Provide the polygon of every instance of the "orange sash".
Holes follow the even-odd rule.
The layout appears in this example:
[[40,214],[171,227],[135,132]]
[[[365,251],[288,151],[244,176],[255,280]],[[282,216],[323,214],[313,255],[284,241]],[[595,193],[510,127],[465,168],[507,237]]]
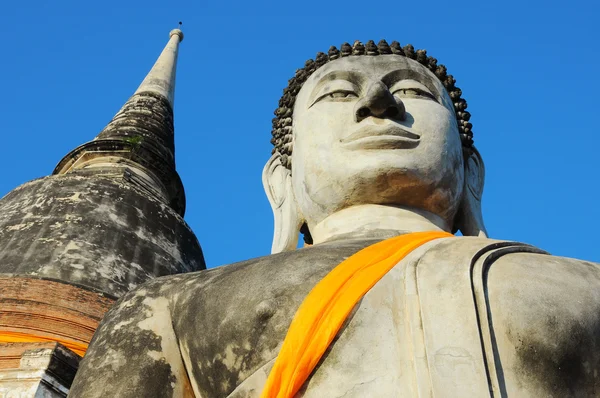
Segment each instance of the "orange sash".
[[88,344],[63,340],[57,337],[49,337],[37,336],[25,333],[6,331],[0,331],[0,343],[22,343],[53,342],[57,342],[61,344],[83,357],[88,347]]
[[294,396],[305,382],[336,335],[349,314],[361,298],[390,270],[407,255],[420,246],[435,239],[454,236],[445,232],[418,232],[392,238],[372,245],[358,252],[338,265],[315,286],[304,300],[294,316],[278,356],[266,382],[261,398],[285,398]]

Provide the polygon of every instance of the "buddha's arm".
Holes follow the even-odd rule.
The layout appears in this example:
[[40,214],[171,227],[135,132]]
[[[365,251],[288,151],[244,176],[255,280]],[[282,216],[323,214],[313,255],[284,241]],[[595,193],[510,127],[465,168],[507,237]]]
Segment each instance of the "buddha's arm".
[[83,360],[69,395],[80,398],[105,397],[194,397],[179,349],[178,342],[172,326],[169,299],[164,296],[164,282],[160,280],[150,282],[124,296],[106,315],[95,334],[90,347]]
[[564,396],[598,396],[600,389],[596,376],[600,370],[600,264],[572,259],[529,253],[515,253],[501,257],[489,267],[485,284],[485,317],[493,332],[489,334],[489,346],[500,366],[497,370],[506,381],[507,395]]

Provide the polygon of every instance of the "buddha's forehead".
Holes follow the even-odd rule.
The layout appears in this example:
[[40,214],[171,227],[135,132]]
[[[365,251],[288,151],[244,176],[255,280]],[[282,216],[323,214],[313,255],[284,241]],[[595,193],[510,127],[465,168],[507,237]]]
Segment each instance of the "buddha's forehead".
[[300,96],[304,93],[310,92],[316,85],[321,84],[325,81],[340,79],[369,81],[376,80],[386,80],[392,82],[407,79],[416,80],[438,93],[447,107],[452,107],[450,99],[443,85],[434,74],[418,62],[404,56],[391,54],[372,56],[365,55],[344,57],[332,61],[324,65],[312,74],[303,85]]

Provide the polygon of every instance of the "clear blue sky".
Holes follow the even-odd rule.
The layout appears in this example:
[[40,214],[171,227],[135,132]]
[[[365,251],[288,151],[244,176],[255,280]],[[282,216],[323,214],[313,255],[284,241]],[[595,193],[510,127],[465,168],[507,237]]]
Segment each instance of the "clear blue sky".
[[464,1],[460,2],[434,1],[376,2],[353,1],[249,2],[196,1],[5,1],[0,8],[0,30],[3,40],[0,73],[3,94],[0,98],[2,153],[0,160],[0,196],[28,180],[50,174],[57,162],[74,147],[95,137],[137,87],[168,40],[168,33],[181,19],[185,35],[179,58],[175,109],[177,166],[186,187],[188,207],[186,218],[202,244],[208,264],[213,266],[269,254],[273,219],[259,178],[270,153],[270,129],[272,112],[289,77],[317,52],[348,40],[397,40],[425,49],[450,69],[470,105],[476,143],[487,165],[484,214],[491,237],[528,242],[558,255],[600,261],[597,226],[600,221],[598,95],[600,88],[598,69],[600,58],[600,7],[596,1]]

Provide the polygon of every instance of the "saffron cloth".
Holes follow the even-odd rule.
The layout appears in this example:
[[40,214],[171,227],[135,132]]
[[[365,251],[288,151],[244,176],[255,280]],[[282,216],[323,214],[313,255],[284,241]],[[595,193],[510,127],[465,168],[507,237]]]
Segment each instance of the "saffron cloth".
[[433,232],[419,232],[398,236],[372,245],[356,253],[338,265],[316,285],[306,297],[294,316],[274,365],[270,373],[260,398],[284,398],[293,397],[303,385],[338,332],[349,314],[361,298],[389,271],[400,261],[418,247],[430,241],[440,238],[452,237],[454,235],[444,232],[431,231]]

